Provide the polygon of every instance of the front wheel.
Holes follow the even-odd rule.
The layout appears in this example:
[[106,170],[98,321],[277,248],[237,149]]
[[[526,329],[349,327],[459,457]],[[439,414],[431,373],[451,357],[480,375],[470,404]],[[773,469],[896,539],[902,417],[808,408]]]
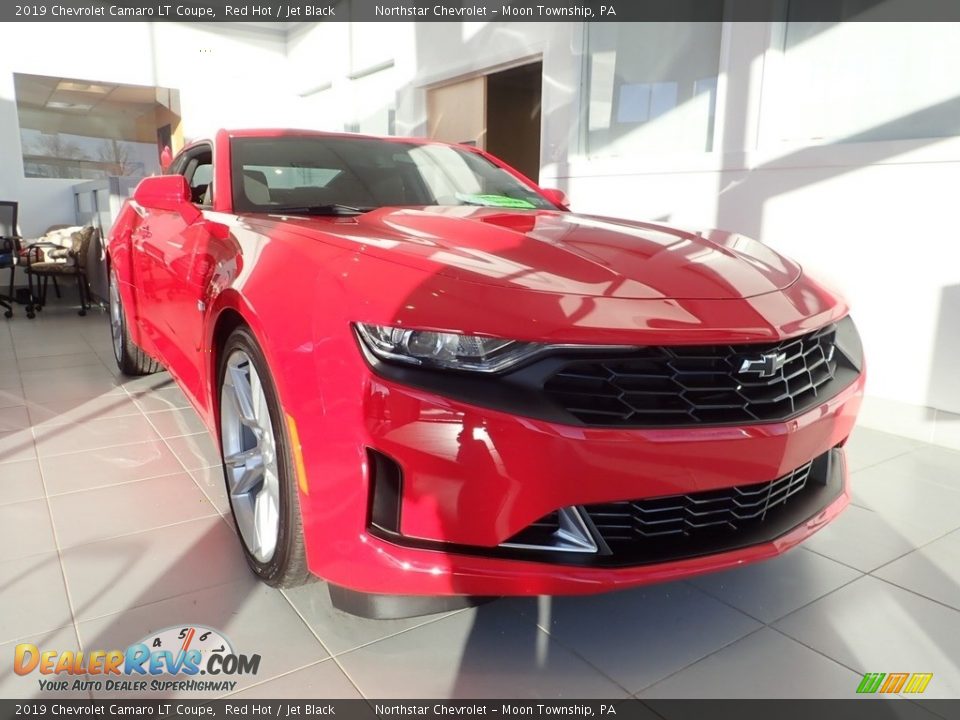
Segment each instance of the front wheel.
[[221,354],[218,375],[221,449],[229,501],[248,564],[260,579],[273,587],[289,587],[302,584],[309,576],[306,564],[296,475],[282,409],[264,356],[256,340],[247,328],[241,326],[230,335]]

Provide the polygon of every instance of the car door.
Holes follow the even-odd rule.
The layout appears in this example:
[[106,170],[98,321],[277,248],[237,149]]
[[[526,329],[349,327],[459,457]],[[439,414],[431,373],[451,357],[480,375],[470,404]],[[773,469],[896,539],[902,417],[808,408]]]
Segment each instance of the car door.
[[203,214],[204,205],[210,199],[209,184],[212,174],[212,151],[210,145],[202,144],[188,149],[171,165],[171,172],[183,175],[188,181],[197,212],[150,210],[133,236],[140,279],[142,324],[162,362],[196,400],[200,398],[201,359],[197,341],[201,319],[198,310],[198,294],[195,290],[196,263],[199,248],[206,247],[210,236],[209,226]]

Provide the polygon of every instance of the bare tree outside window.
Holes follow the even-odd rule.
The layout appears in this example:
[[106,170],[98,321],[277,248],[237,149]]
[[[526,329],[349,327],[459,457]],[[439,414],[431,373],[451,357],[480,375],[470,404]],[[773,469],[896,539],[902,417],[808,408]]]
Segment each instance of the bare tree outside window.
[[106,169],[109,175],[122,176],[129,176],[136,175],[138,170],[142,172],[143,164],[131,160],[129,148],[125,144],[113,139],[102,142],[98,152],[99,159],[107,165]]

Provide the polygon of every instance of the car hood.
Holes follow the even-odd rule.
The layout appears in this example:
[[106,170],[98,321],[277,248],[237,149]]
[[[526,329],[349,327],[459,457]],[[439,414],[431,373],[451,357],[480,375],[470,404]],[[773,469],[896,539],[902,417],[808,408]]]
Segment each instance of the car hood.
[[639,299],[730,299],[751,297],[786,288],[801,275],[800,267],[759,242],[738,234],[715,231],[693,233],[659,225],[557,211],[514,211],[495,208],[458,206],[392,209],[387,207],[353,218],[286,218],[285,227],[311,235],[318,233],[333,241],[350,245],[357,252],[464,281],[498,287],[581,295]]

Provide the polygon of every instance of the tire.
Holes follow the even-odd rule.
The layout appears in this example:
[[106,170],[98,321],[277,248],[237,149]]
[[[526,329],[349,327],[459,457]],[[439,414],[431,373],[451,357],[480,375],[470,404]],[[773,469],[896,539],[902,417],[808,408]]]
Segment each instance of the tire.
[[219,356],[217,383],[219,435],[225,482],[231,509],[248,565],[260,580],[271,586],[283,588],[301,585],[311,577],[307,568],[295,465],[291,452],[285,418],[267,362],[255,338],[248,328],[240,326],[227,339]]
[[111,329],[111,336],[115,359],[120,370],[124,375],[137,376],[152,374],[162,370],[162,366],[138,347],[130,337],[127,321],[119,292],[115,271],[111,267],[109,277],[109,302]]

